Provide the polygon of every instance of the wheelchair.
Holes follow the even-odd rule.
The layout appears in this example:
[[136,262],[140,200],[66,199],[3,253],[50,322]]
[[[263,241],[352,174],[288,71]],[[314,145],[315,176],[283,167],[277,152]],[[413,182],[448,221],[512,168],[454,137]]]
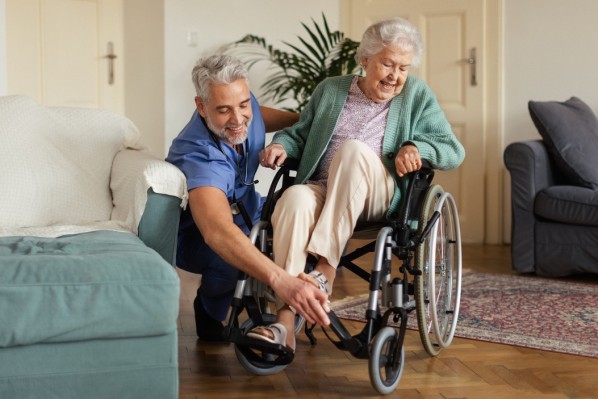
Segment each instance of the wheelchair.
[[[353,238],[362,236],[364,231],[377,233],[375,240],[341,257],[340,265],[369,283],[369,295],[363,330],[352,337],[332,309],[328,314],[332,324],[323,330],[334,345],[360,359],[368,359],[370,383],[379,394],[389,394],[395,390],[402,375],[405,361],[403,346],[409,314],[415,311],[420,338],[426,352],[434,357],[451,344],[457,324],[460,302],[462,267],[460,226],[454,197],[437,184],[432,184],[434,170],[424,161],[424,167],[410,174],[398,219],[382,224],[367,224],[356,228]],[[293,359],[294,353],[283,345],[269,343],[245,336],[254,326],[271,324],[276,321],[273,295],[263,284],[240,272],[225,332],[225,338],[234,344],[237,358],[246,370],[257,375],[269,375],[282,371]],[[272,234],[269,218],[281,193],[293,183],[293,173],[297,164],[292,160],[288,160],[277,172],[268,193],[260,222],[251,228],[249,238],[267,256],[272,257]],[[303,324],[311,344],[315,345],[314,326],[308,326],[301,316],[296,316],[295,333],[299,333]],[[357,258],[374,251],[373,266],[369,272],[354,263]],[[248,318],[240,324],[240,315],[245,310]],[[306,272],[310,271],[316,263],[308,261]]]

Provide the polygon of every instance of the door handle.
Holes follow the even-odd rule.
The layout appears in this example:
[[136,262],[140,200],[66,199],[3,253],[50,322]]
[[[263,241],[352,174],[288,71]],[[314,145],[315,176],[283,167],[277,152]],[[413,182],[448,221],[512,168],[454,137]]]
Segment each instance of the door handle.
[[114,49],[113,42],[108,42],[107,45],[107,53],[108,53],[104,58],[108,58],[108,84],[110,85],[114,84],[114,61],[117,57],[114,53]]
[[466,59],[466,61],[470,66],[470,85],[473,86],[477,86],[477,71],[476,69],[477,65],[476,48],[474,47],[470,49],[470,53],[469,58]]

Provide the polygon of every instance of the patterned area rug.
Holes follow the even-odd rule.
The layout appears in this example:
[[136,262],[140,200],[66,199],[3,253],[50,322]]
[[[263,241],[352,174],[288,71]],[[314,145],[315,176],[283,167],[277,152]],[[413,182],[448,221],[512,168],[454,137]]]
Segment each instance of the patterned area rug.
[[[522,275],[507,275],[480,273],[464,269],[463,276],[459,319],[455,335],[459,337],[558,352],[598,358],[598,279],[585,282],[576,282],[566,279],[553,279]],[[332,302],[332,307],[340,318],[363,321],[367,302],[367,295]],[[408,328],[417,330],[416,314],[409,314]]]

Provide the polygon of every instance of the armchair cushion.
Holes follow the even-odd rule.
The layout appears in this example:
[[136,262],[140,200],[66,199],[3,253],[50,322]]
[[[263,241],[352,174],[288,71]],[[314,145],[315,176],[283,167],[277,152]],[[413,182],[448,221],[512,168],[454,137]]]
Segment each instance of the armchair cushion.
[[534,210],[537,215],[551,221],[577,225],[594,226],[598,226],[598,191],[584,187],[572,186],[552,186],[544,189],[539,192],[535,199]]
[[535,125],[546,144],[550,153],[558,167],[568,180],[572,184],[590,188],[598,189],[598,132],[598,120],[590,108],[577,97],[572,97],[564,102],[549,101],[545,102],[529,101],[528,106],[531,117]]

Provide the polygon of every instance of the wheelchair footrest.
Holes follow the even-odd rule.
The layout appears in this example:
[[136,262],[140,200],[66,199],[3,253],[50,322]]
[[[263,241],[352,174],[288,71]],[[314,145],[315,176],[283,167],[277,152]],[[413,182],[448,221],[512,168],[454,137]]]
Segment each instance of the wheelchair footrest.
[[334,341],[325,331],[326,335],[329,339],[338,349],[345,350],[351,353],[355,357],[365,359],[369,358],[367,340],[367,334],[364,329],[360,334],[353,336],[348,332],[340,320],[332,310],[328,315],[331,322],[330,327],[339,339],[339,341]]
[[230,342],[234,343],[246,358],[254,363],[261,363],[268,366],[281,365],[286,365],[291,363],[294,358],[294,354],[293,350],[284,345],[271,343],[258,339],[248,337],[243,333],[241,329],[235,328],[230,329],[228,337]]

